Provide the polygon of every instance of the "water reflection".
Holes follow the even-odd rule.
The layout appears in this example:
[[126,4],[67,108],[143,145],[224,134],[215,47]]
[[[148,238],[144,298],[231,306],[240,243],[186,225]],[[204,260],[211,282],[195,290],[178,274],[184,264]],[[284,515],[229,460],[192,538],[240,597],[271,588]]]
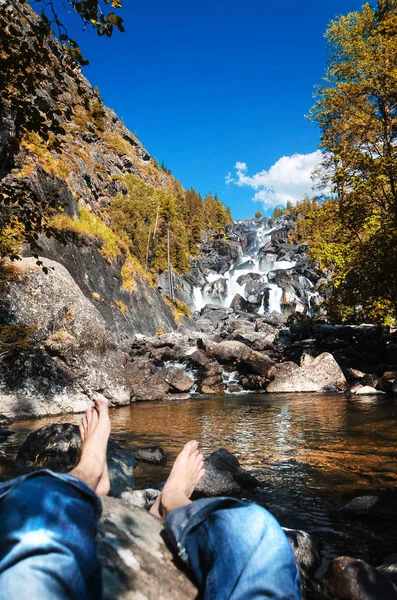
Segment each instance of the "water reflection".
[[[196,438],[201,442],[204,455],[223,445],[236,454],[246,468],[257,471],[293,461],[307,467],[306,484],[320,490],[328,485],[331,475],[333,491],[343,487],[344,491],[370,485],[381,486],[397,482],[397,406],[392,400],[367,397],[347,399],[342,395],[306,395],[246,395],[196,399],[182,402],[141,403],[113,410],[111,414],[113,434],[125,447],[131,449],[148,444],[160,444],[167,450],[172,460],[186,440]],[[8,450],[16,449],[28,432],[49,422],[78,421],[79,417],[75,415],[20,423],[15,426],[19,434],[8,441]],[[169,466],[162,470],[145,467],[137,482],[144,485],[167,474]]]

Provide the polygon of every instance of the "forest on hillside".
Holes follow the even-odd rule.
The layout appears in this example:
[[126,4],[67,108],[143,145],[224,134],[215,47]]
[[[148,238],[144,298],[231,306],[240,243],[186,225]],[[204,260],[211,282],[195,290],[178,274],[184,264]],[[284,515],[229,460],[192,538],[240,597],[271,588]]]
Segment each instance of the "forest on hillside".
[[329,275],[332,287],[328,292],[327,308],[331,319],[338,321],[373,322],[393,325],[397,315],[397,2],[393,0],[379,0],[377,9],[366,3],[360,11],[350,13],[331,22],[325,34],[329,49],[329,61],[322,84],[316,89],[316,101],[309,116],[320,127],[323,162],[313,176],[320,190],[325,192],[326,201],[307,199],[295,206],[275,210],[274,216],[285,214],[299,214],[296,235],[299,241],[308,241],[311,256]]

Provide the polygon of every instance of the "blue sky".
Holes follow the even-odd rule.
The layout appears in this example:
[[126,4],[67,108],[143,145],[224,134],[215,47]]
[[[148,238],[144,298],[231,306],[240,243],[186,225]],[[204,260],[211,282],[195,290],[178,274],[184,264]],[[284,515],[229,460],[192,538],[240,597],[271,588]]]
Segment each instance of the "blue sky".
[[69,19],[69,32],[79,43],[90,63],[83,72],[99,90],[107,105],[115,110],[129,128],[136,133],[151,155],[164,162],[187,189],[192,186],[203,194],[210,190],[230,206],[236,219],[250,217],[259,207],[265,215],[272,212],[271,206],[310,192],[309,173],[318,160],[316,152],[320,132],[304,116],[310,108],[315,84],[320,82],[325,67],[327,54],[323,36],[327,23],[337,15],[359,9],[364,2],[353,0],[288,0],[281,2],[250,0],[242,4],[233,0],[189,2],[178,0],[168,2],[124,0],[122,14],[126,31],[109,39],[99,38],[87,31],[83,33],[78,20]]

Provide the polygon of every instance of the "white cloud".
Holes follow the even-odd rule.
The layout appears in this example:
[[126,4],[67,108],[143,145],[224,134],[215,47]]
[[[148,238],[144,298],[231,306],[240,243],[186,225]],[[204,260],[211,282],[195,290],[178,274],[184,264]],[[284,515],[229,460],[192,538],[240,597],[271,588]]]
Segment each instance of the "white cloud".
[[236,162],[235,166],[236,174],[235,179],[230,172],[225,179],[227,184],[233,183],[239,186],[248,186],[256,192],[252,200],[262,202],[265,207],[285,206],[289,200],[294,204],[302,199],[306,194],[310,196],[314,192],[311,174],[321,161],[322,155],[321,150],[306,154],[297,154],[282,157],[267,170],[263,170],[249,177],[247,164],[243,162]]

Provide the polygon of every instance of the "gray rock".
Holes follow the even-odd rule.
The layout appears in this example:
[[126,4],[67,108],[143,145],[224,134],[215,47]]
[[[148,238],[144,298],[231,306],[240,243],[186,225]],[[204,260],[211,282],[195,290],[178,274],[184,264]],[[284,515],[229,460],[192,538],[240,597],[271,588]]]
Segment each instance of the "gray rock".
[[228,340],[235,340],[243,343],[250,347],[254,350],[259,351],[272,348],[273,344],[275,340],[278,335],[278,331],[274,328],[268,326],[270,330],[266,331],[253,331],[250,329],[247,330],[243,329],[239,329],[228,335]]
[[129,404],[130,388],[125,375],[124,366],[127,361],[127,355],[115,345],[106,322],[95,305],[86,298],[67,270],[59,263],[43,259],[44,266],[49,269],[47,275],[36,264],[36,259],[25,258],[20,261],[14,277],[5,283],[6,292],[0,298],[0,310],[10,325],[4,326],[17,329],[22,350],[15,351],[10,344],[8,355],[3,355],[0,373],[0,410],[7,416],[16,418],[83,411],[89,407],[94,393],[98,390],[115,404]]
[[194,384],[194,380],[189,377],[183,370],[174,366],[170,366],[165,369],[159,371],[150,377],[148,384],[153,386],[162,385],[168,385],[172,390],[176,390],[178,392],[185,392],[191,389]]
[[249,304],[240,294],[236,294],[232,300],[231,305],[230,303],[230,308],[237,312],[241,311],[244,312],[250,312],[250,308]]
[[123,492],[120,497],[125,503],[131,506],[142,508],[149,510],[154,503],[157,498],[160,494],[160,490],[148,488],[143,490],[127,490]]
[[138,460],[159,465],[167,464],[167,455],[164,449],[159,446],[148,446],[137,449],[133,453],[135,458]]
[[301,367],[292,362],[278,364],[269,371],[269,376],[274,378],[265,390],[272,393],[291,392],[316,392],[327,391],[331,389],[335,391],[344,389],[346,382],[345,377],[340,367],[331,354],[327,353],[323,353]]
[[[47,425],[29,435],[19,450],[17,457],[21,471],[26,471],[47,468],[59,472],[67,472],[76,466],[81,454],[81,440],[78,427],[71,423]],[[111,489],[110,494],[118,498],[125,489],[134,488],[134,470],[136,463],[134,456],[129,452],[121,448],[114,440],[110,439],[108,444],[107,457]]]
[[338,511],[346,515],[353,515],[353,516],[370,514],[379,505],[380,501],[379,496],[373,496],[367,495],[354,498]]
[[98,553],[102,567],[103,591],[103,600],[121,599],[128,600],[194,600],[197,596],[197,590],[185,574],[175,566],[174,556],[165,543],[162,523],[143,509],[127,505],[123,501],[110,498],[103,498],[103,513],[99,524],[97,541]]
[[196,492],[208,497],[219,496],[225,495],[225,496],[237,494],[242,491],[242,489],[235,480],[231,472],[227,471],[223,471],[217,468],[207,460],[205,462],[205,474],[195,489]]
[[317,545],[309,534],[306,531],[284,528],[283,529],[291,544],[301,578],[301,581],[304,588],[310,583],[321,563],[321,559],[319,554]]
[[195,351],[186,355],[186,358],[195,366],[202,368],[209,364],[210,360],[208,356],[202,350],[196,349]]
[[356,384],[350,390],[351,393],[355,395],[380,395],[385,394],[385,392],[368,385],[364,385]]
[[151,384],[146,382],[141,382],[132,386],[132,401],[148,401],[163,400],[169,391],[169,386],[167,382]]

